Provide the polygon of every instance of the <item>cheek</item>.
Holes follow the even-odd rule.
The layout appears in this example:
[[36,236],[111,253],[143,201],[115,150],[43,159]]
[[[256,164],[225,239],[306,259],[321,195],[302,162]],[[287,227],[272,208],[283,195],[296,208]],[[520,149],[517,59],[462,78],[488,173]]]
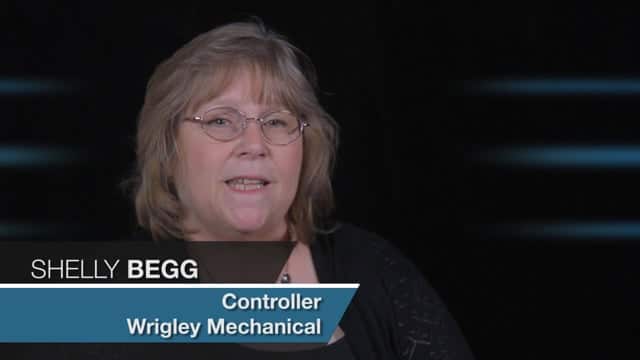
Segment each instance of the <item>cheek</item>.
[[[204,191],[215,188],[218,184],[218,181],[221,177],[221,169],[223,165],[223,160],[213,152],[208,152],[198,151],[198,153],[194,153],[192,157],[188,160],[187,164],[190,183],[196,187],[200,191]],[[206,192],[201,194],[206,194]]]
[[289,149],[282,157],[282,168],[285,175],[286,180],[287,184],[287,188],[291,190],[295,194],[297,187],[302,166],[303,154],[302,148],[301,144],[296,144],[296,147]]
[[210,164],[213,162],[209,159],[212,155],[212,154],[203,150],[202,148],[198,147],[190,147],[187,151],[184,161],[187,172],[187,175],[191,177],[205,174],[209,172],[212,166],[203,166],[206,164]]
[[200,199],[203,195],[208,194],[215,188],[217,181],[220,177],[220,173],[223,162],[222,153],[221,149],[216,149],[209,143],[197,143],[197,141],[183,143],[181,147],[180,168],[180,174],[179,179],[186,191],[198,196]]

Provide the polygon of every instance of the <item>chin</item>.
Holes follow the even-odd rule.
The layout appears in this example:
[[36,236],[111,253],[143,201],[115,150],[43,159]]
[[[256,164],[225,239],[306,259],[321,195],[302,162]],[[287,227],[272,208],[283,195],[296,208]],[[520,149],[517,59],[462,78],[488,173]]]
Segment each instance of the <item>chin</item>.
[[265,231],[267,226],[267,222],[268,216],[264,211],[256,211],[245,210],[238,212],[234,213],[230,220],[230,224],[239,232],[245,234],[256,233],[260,233]]

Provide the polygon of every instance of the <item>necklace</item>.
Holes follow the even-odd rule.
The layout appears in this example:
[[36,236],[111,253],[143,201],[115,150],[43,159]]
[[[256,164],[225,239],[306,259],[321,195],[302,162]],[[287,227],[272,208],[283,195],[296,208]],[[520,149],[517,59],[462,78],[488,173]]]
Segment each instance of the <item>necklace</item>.
[[298,243],[296,241],[295,244],[292,249],[290,255],[285,264],[284,270],[282,275],[279,280],[280,283],[291,283],[291,277],[289,273],[289,260],[293,254],[293,253],[296,248]]
[[288,260],[287,263],[285,265],[285,270],[281,277],[279,281],[281,283],[290,283],[291,281],[290,274],[289,276],[288,269]]

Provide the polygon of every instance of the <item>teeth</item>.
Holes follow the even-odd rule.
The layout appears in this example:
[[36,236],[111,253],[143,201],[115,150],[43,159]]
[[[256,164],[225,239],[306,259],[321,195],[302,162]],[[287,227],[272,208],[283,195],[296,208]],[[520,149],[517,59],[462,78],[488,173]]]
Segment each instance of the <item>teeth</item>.
[[264,187],[267,181],[256,179],[236,178],[228,181],[229,186],[235,190],[242,191],[248,191],[260,189]]
[[230,187],[236,190],[243,191],[249,191],[259,189],[264,187],[264,185],[262,184],[248,184],[248,185],[237,183],[230,183]]
[[230,184],[239,184],[252,185],[259,184],[264,185],[265,183],[265,181],[264,180],[256,179],[237,178],[229,181]]

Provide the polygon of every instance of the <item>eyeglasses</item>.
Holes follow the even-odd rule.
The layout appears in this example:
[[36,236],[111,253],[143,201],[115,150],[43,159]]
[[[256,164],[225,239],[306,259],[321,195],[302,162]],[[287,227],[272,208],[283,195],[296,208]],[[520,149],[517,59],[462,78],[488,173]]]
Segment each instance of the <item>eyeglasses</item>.
[[196,116],[184,118],[184,120],[199,123],[206,134],[213,139],[220,141],[230,141],[240,136],[247,127],[250,120],[254,120],[259,124],[263,138],[269,143],[273,145],[288,145],[294,141],[303,134],[304,128],[309,126],[309,124],[300,120],[298,116],[287,110],[282,110],[265,113],[257,117],[249,117],[241,111],[231,107],[214,107],[204,112],[202,116]]

